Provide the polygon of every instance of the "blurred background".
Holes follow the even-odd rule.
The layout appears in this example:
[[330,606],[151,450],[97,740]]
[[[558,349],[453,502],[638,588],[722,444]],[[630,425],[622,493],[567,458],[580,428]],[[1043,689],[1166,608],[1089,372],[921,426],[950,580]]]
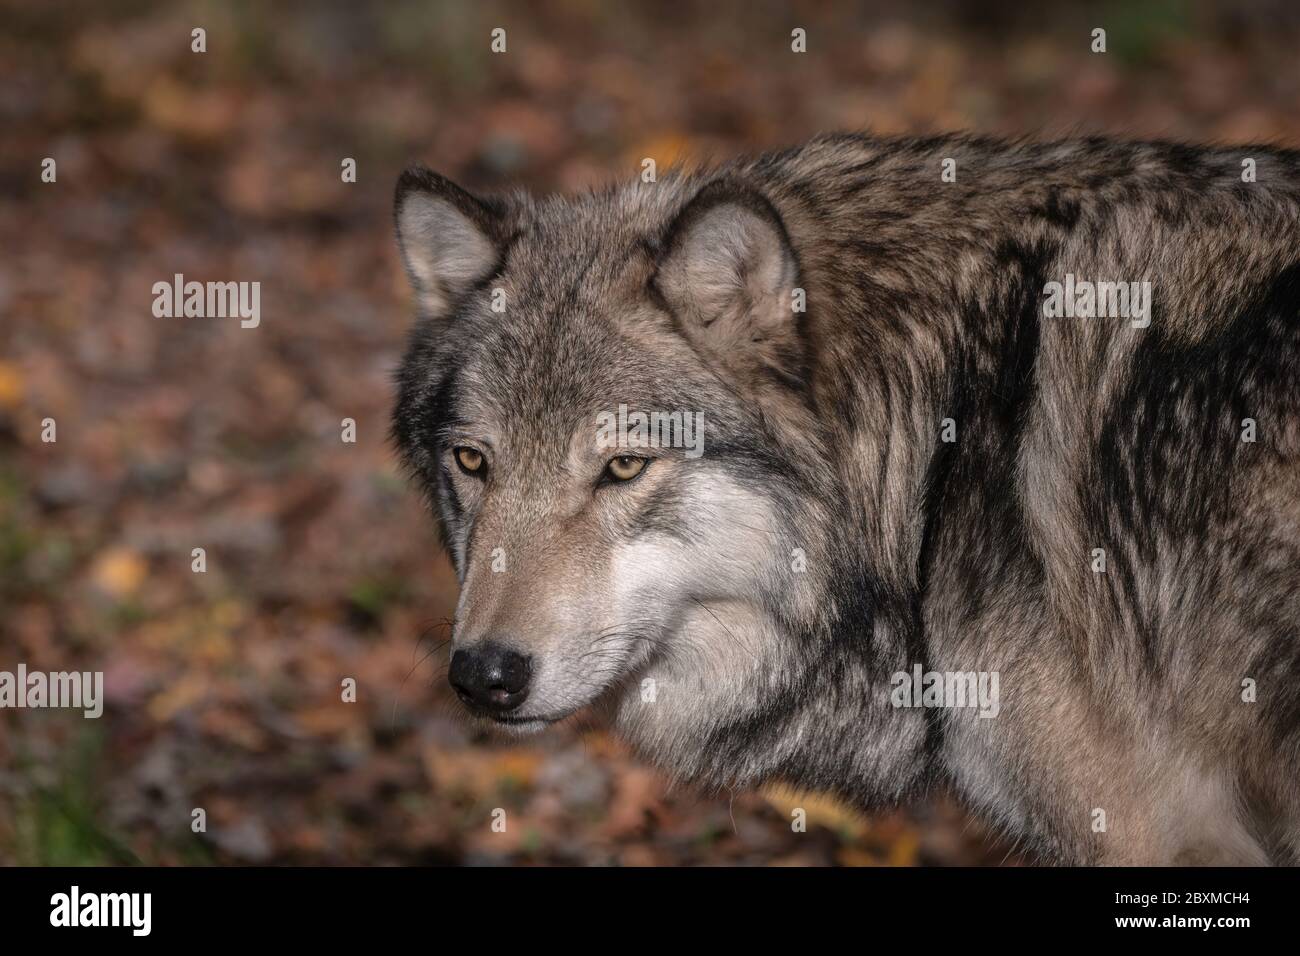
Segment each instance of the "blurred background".
[[[921,133],[958,130],[1045,137],[1087,133],[1300,145],[1300,7],[1291,2],[1070,4],[677,2],[161,3],[0,3],[0,489],[0,670],[104,670],[108,706],[99,721],[68,710],[0,710],[0,863],[236,863],[1015,864],[1018,855],[945,799],[867,819],[815,795],[694,793],[640,765],[599,726],[584,722],[524,744],[478,734],[462,722],[445,684],[445,626],[457,589],[418,497],[403,484],[386,438],[391,374],[411,317],[391,235],[390,194],[400,168],[417,158],[472,187],[571,191],[638,173],[641,158],[713,157],[791,143],[830,128]],[[245,330],[236,319],[155,319],[151,286],[178,273],[190,280],[261,281],[261,327]],[[1091,28],[1107,29],[1107,54],[1090,53]],[[807,809],[808,833],[791,832],[791,807]],[[340,702],[341,678],[357,679],[357,703]],[[191,573],[191,548],[207,549],[207,573]],[[489,52],[492,28],[506,29],[507,53]],[[807,54],[790,52],[793,28],[807,30]],[[41,419],[57,421],[57,443],[41,443]],[[341,419],[356,419],[356,444],[340,441]],[[190,832],[194,807],[207,810],[207,833]],[[495,807],[508,810],[506,834],[488,826]],[[190,52],[193,28],[205,28],[207,53]],[[41,182],[43,158],[57,160],[57,182]],[[356,159],[357,182],[341,182],[343,159]]]

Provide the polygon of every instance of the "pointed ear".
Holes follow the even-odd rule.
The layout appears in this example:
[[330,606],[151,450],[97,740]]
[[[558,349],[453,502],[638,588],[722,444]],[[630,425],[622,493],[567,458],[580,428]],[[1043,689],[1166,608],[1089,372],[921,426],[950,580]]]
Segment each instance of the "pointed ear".
[[801,315],[793,310],[793,290],[800,284],[798,262],[779,214],[765,196],[745,185],[722,179],[708,184],[687,204],[667,232],[653,286],[676,317],[686,337],[737,372],[752,374],[774,374],[788,385],[797,385],[804,377],[804,353],[799,326]]
[[501,207],[494,203],[479,199],[445,178],[421,166],[413,166],[404,171],[397,184],[394,203],[394,213],[398,243],[408,276],[426,316],[436,318],[445,315],[459,298],[495,272],[502,258],[504,225]]

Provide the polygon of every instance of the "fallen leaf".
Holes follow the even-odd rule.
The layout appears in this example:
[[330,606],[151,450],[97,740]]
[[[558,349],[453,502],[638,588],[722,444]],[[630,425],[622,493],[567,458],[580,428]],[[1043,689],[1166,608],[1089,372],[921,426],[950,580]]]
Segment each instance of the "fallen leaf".
[[91,576],[96,586],[107,595],[117,599],[122,599],[130,596],[138,590],[147,573],[147,564],[139,554],[127,548],[112,548],[99,556],[94,565]]
[[21,371],[14,363],[0,361],[0,407],[15,408],[19,403],[23,393],[24,379]]

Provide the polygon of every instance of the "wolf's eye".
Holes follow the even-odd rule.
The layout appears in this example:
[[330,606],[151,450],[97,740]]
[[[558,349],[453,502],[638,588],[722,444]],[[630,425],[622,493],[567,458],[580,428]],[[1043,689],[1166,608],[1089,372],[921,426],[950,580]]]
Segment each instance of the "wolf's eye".
[[647,463],[647,459],[634,456],[618,456],[607,462],[606,473],[613,481],[628,481],[638,476],[644,469]]
[[482,453],[472,447],[462,446],[454,449],[454,454],[459,467],[467,474],[478,474],[482,471],[484,462]]

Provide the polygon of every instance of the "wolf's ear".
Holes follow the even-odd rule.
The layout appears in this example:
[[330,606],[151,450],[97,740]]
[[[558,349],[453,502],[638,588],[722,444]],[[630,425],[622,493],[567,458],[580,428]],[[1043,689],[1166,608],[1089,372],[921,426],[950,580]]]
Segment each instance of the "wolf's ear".
[[797,384],[803,375],[804,356],[793,292],[799,283],[798,262],[779,214],[762,194],[744,185],[721,179],[707,184],[683,209],[666,233],[653,286],[677,317],[687,338],[736,370],[773,372],[788,384]]
[[503,224],[500,208],[471,194],[445,178],[421,166],[413,166],[404,171],[397,184],[394,203],[394,213],[398,243],[407,273],[426,316],[437,318],[445,315],[459,297],[492,274],[498,267],[501,259]]

